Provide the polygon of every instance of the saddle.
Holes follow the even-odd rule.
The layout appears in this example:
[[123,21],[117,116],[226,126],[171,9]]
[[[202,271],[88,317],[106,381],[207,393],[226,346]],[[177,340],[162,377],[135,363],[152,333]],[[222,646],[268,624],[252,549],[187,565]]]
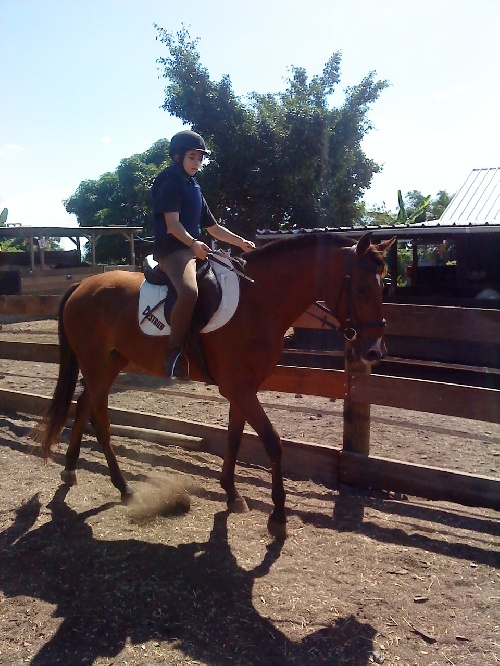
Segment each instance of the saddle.
[[[220,306],[222,298],[222,290],[211,264],[207,261],[196,260],[197,268],[196,272],[198,288],[198,297],[192,319],[191,332],[195,334],[200,332],[209,322]],[[144,276],[146,281],[157,286],[167,285],[167,294],[164,300],[164,309],[165,319],[169,325],[171,311],[177,299],[177,293],[172,283],[168,277],[153,259],[151,254],[144,259]]]

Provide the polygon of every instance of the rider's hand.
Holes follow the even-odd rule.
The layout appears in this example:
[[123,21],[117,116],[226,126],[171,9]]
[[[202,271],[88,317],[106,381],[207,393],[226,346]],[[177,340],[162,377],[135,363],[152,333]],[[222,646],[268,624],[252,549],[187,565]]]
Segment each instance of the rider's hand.
[[248,251],[254,249],[255,249],[255,243],[251,241],[244,239],[242,239],[240,246],[243,251]]
[[212,251],[210,247],[202,241],[198,240],[195,240],[191,247],[196,257],[201,260],[205,260],[208,254],[210,254]]

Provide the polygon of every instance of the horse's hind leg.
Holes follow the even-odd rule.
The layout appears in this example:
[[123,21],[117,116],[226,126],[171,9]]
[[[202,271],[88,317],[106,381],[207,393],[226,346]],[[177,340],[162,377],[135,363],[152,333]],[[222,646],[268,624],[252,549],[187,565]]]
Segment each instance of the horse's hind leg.
[[70,442],[66,454],[66,463],[65,468],[61,473],[61,478],[64,483],[71,486],[76,485],[77,481],[76,474],[76,468],[80,453],[81,444],[84,428],[89,418],[91,412],[91,408],[87,389],[85,388],[78,399],[73,426],[71,431]]
[[109,386],[105,389],[101,387],[92,394],[92,424],[98,441],[101,446],[107,462],[110,473],[111,480],[114,486],[120,491],[122,502],[127,503],[131,498],[133,494],[132,488],[126,481],[119,466],[115,453],[111,444],[110,425],[108,413],[108,396]]
[[123,357],[115,353],[89,354],[85,348],[80,355],[80,367],[85,383],[85,389],[80,397],[71,440],[67,455],[67,468],[71,472],[78,458],[84,426],[89,417],[97,439],[105,455],[113,485],[120,491],[123,503],[128,501],[133,493],[132,489],[127,483],[121,471],[111,444],[110,427],[108,412],[108,399],[109,391],[114,381],[127,362]]
[[248,511],[248,507],[245,501],[237,491],[235,485],[235,467],[238,453],[242,438],[245,423],[245,419],[235,405],[231,403],[229,415],[228,436],[221,476],[220,483],[222,487],[227,493],[227,504],[230,511],[237,513],[243,513]]

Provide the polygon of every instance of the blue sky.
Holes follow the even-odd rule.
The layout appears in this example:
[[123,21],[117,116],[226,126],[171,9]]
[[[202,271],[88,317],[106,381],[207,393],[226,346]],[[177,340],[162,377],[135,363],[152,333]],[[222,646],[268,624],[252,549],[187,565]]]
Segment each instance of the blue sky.
[[228,73],[237,95],[282,91],[291,66],[304,67],[310,77],[320,73],[333,51],[343,51],[340,91],[332,103],[341,103],[345,87],[357,84],[371,69],[391,84],[368,115],[375,128],[364,141],[365,154],[385,166],[364,198],[370,204],[385,204],[391,210],[397,209],[397,189],[435,195],[442,188],[453,194],[473,168],[500,166],[499,110],[500,2],[496,0],[277,0],[196,0],[186,3],[177,0],[0,0],[0,208],[9,207],[9,223],[76,226],[76,219],[66,213],[61,201],[75,191],[80,182],[114,170],[121,159],[145,150],[157,140],[183,128],[181,122],[162,111],[164,84],[155,61],[166,52],[157,38],[153,23],[175,32],[185,23],[192,37],[198,37],[201,61],[215,81]]

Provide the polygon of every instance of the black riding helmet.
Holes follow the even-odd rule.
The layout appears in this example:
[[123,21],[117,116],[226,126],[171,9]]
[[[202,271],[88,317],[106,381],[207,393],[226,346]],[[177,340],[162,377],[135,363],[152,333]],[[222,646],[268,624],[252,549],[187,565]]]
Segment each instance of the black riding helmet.
[[204,155],[210,155],[210,151],[207,150],[204,139],[196,132],[189,130],[185,130],[179,132],[172,137],[169,146],[169,155],[172,160],[175,155],[179,155],[182,161],[186,152],[190,150],[198,150],[202,151]]

